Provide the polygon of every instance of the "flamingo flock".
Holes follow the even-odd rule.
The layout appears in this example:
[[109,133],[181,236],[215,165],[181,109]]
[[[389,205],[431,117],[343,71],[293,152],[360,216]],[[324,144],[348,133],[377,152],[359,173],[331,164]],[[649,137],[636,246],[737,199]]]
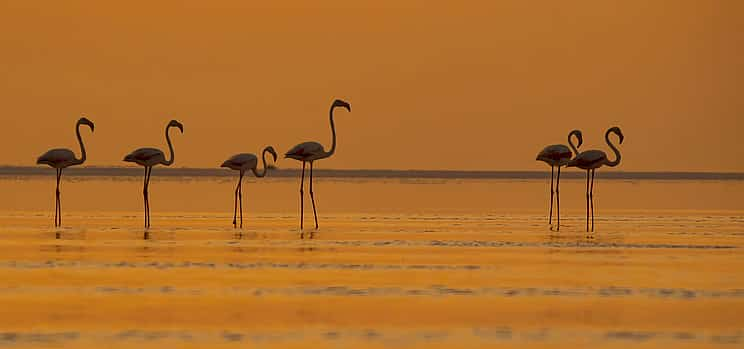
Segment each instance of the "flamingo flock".
[[[587,171],[586,198],[586,232],[594,232],[594,212],[593,187],[595,170],[603,166],[615,167],[620,164],[621,156],[620,152],[612,143],[609,138],[610,133],[616,134],[619,138],[619,143],[622,144],[624,136],[620,128],[615,126],[608,129],[605,134],[605,141],[615,154],[615,160],[610,161],[606,153],[600,150],[591,150],[580,152],[577,149],[583,144],[583,137],[581,131],[577,130],[571,131],[568,136],[568,142],[571,149],[561,144],[551,145],[546,147],[537,155],[536,160],[545,162],[551,166],[551,200],[549,224],[552,225],[553,183],[553,172],[555,167],[559,168],[555,187],[555,191],[557,206],[557,223],[556,232],[560,227],[560,209],[559,192],[558,188],[560,179],[560,169],[562,166],[569,167],[576,167]],[[578,144],[574,145],[572,141],[572,135],[577,138]],[[591,218],[591,230],[590,227],[590,216]],[[573,158],[571,154],[576,154]]]
[[[610,139],[611,134],[618,136],[618,144],[623,144],[624,136],[619,127],[611,127],[605,133],[605,141],[614,154],[614,160],[610,160],[606,152],[596,149],[579,152],[579,148],[583,143],[583,133],[579,130],[570,131],[567,138],[568,146],[561,144],[548,145],[537,154],[536,160],[544,162],[551,167],[549,224],[552,230],[554,200],[556,208],[556,231],[560,231],[560,179],[562,167],[575,167],[586,171],[586,232],[594,232],[594,185],[595,171],[603,166],[615,167],[620,164],[621,154],[617,147]],[[345,101],[337,99],[332,102],[329,112],[329,120],[332,138],[330,149],[326,151],[322,144],[312,141],[297,144],[285,153],[283,157],[300,161],[302,165],[300,184],[300,232],[304,229],[304,183],[306,167],[309,167],[309,192],[313,210],[315,229],[319,228],[318,218],[313,187],[313,170],[315,161],[328,158],[335,154],[337,146],[337,137],[333,114],[338,107],[351,112],[351,105]],[[170,155],[168,159],[162,150],[155,148],[140,148],[123,157],[123,161],[137,164],[144,167],[144,176],[143,180],[144,224],[146,230],[151,227],[150,214],[149,185],[153,167],[158,165],[171,166],[175,161],[175,154],[169,130],[176,127],[182,134],[184,130],[183,124],[176,120],[172,120],[165,126],[165,136]],[[239,175],[234,194],[233,228],[243,228],[243,202],[242,184],[244,176],[249,170],[258,178],[265,177],[273,165],[267,164],[267,153],[272,156],[273,162],[277,162],[277,154],[272,146],[267,146],[261,151],[262,169],[258,171],[258,157],[251,153],[242,153],[234,155],[223,162],[220,167],[238,171]],[[81,117],[76,124],[76,134],[80,147],[81,157],[77,158],[72,150],[58,148],[50,150],[38,157],[37,164],[44,164],[56,169],[56,181],[54,227],[61,227],[62,221],[60,194],[60,183],[63,169],[82,164],[86,161],[86,152],[80,132],[80,126],[86,125],[94,132],[94,123],[85,117]],[[578,143],[573,142],[574,137]]]

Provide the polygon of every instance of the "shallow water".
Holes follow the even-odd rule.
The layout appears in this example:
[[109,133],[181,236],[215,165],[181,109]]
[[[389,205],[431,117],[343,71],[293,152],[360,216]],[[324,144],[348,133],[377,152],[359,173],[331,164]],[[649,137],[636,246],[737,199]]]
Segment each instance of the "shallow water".
[[[152,227],[146,237],[141,227],[141,184],[137,179],[69,178],[63,184],[63,229],[52,229],[53,175],[49,178],[0,178],[0,192],[6,198],[0,205],[0,346],[149,347],[257,346],[262,347],[479,347],[497,345],[511,347],[712,347],[744,346],[744,205],[737,199],[744,194],[744,183],[736,181],[602,181],[597,186],[597,233],[588,238],[584,230],[582,180],[566,181],[562,189],[563,226],[560,233],[549,231],[547,223],[547,185],[545,181],[467,180],[320,180],[316,188],[322,229],[298,233],[298,183],[289,179],[250,180],[245,186],[245,230],[231,228],[233,181],[221,179],[152,179]],[[310,226],[313,212],[306,201],[306,224]]]

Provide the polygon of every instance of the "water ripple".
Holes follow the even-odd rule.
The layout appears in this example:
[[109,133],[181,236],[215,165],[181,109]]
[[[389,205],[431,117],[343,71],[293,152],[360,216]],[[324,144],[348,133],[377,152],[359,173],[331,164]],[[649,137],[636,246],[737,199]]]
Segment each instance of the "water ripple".
[[145,294],[178,295],[199,295],[214,294],[258,297],[265,296],[281,296],[296,297],[319,296],[356,297],[362,296],[377,297],[441,297],[445,296],[464,297],[605,297],[615,298],[630,297],[645,297],[690,300],[699,299],[744,298],[744,289],[720,290],[701,290],[677,288],[637,288],[615,287],[589,288],[489,287],[474,288],[452,287],[444,285],[433,285],[421,288],[401,287],[361,287],[339,286],[297,287],[241,287],[237,286],[221,288],[179,287],[165,285],[161,286],[137,287],[115,286],[78,287],[12,287],[0,288],[0,294],[62,293],[87,294],[124,294],[128,295]]

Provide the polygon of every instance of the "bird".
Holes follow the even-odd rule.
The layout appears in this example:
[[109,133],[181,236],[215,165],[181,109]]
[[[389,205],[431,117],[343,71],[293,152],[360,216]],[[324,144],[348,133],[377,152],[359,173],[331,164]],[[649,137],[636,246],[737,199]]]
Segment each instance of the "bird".
[[71,166],[80,165],[84,163],[86,159],[86,151],[80,133],[80,125],[87,125],[93,133],[94,129],[94,123],[85,117],[81,117],[76,124],[76,133],[79,144],[80,144],[81,158],[78,160],[72,150],[62,148],[52,149],[37,158],[37,164],[45,164],[56,169],[56,185],[55,216],[54,227],[61,227],[62,222],[61,211],[60,192],[59,187],[63,169]]
[[277,159],[277,154],[272,146],[267,146],[262,150],[263,171],[261,172],[257,171],[258,160],[256,155],[251,153],[243,153],[235,155],[231,157],[222,163],[221,167],[225,167],[230,169],[239,171],[239,179],[235,189],[233,227],[237,229],[237,221],[236,223],[238,204],[238,200],[240,203],[240,228],[243,227],[242,191],[242,180],[244,175],[247,170],[251,170],[256,178],[262,178],[267,174],[266,153],[270,153],[273,157],[275,163]]
[[[557,224],[556,231],[560,231],[560,201],[559,190],[561,167],[565,165],[572,158],[572,149],[574,154],[579,155],[578,148],[583,144],[583,138],[580,130],[571,130],[568,135],[568,141],[570,148],[562,144],[549,145],[539,152],[536,158],[537,161],[542,161],[551,166],[551,177],[549,223],[552,227],[553,198],[555,193],[557,210]],[[555,190],[553,184],[555,167],[557,167],[557,179],[555,185]],[[576,146],[572,141],[572,136],[576,137],[579,142]]]
[[616,126],[608,129],[605,134],[605,141],[615,154],[615,160],[610,161],[606,153],[600,150],[589,150],[581,152],[575,157],[567,162],[566,167],[577,167],[587,171],[586,198],[587,205],[586,232],[590,231],[589,223],[590,209],[591,207],[591,232],[594,232],[594,214],[593,191],[593,186],[596,168],[597,169],[603,166],[614,167],[619,166],[621,159],[621,153],[614,144],[610,141],[609,136],[612,132],[619,137],[619,144],[623,144],[624,136],[620,128]]
[[340,99],[335,99],[332,104],[329,111],[330,125],[332,136],[332,144],[329,151],[325,151],[323,146],[316,142],[306,142],[298,144],[285,153],[285,158],[295,159],[302,162],[302,168],[300,192],[301,203],[300,218],[300,230],[302,231],[303,227],[304,209],[304,190],[303,192],[306,163],[309,163],[309,170],[310,174],[309,183],[309,190],[313,208],[315,223],[315,228],[318,229],[318,224],[317,213],[314,199],[313,184],[313,167],[314,161],[327,158],[333,155],[336,150],[336,132],[334,122],[334,112],[335,108],[340,107],[344,108],[351,113],[351,108],[350,104]]
[[143,186],[144,208],[144,225],[146,229],[150,227],[150,217],[149,197],[148,190],[152,167],[161,164],[165,166],[169,166],[174,163],[174,152],[169,133],[170,127],[177,127],[183,134],[183,126],[178,120],[171,120],[167,125],[165,129],[165,136],[170,152],[170,159],[166,160],[163,151],[155,148],[140,148],[132,152],[124,157],[123,161],[128,162],[133,162],[144,167],[144,182]]

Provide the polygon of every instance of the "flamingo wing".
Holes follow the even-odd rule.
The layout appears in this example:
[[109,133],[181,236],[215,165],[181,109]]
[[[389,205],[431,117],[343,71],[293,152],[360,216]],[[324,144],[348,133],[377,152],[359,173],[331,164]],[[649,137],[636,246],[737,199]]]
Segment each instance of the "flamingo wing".
[[63,168],[72,165],[76,161],[75,154],[71,150],[67,149],[57,148],[59,149],[52,149],[41,155],[37,160],[37,164],[46,164],[52,167],[57,168]]
[[246,153],[242,153],[233,156],[228,159],[222,163],[221,167],[226,167],[235,170],[239,170],[244,171],[256,167],[258,162],[256,154]]
[[125,162],[133,162],[143,166],[153,166],[164,161],[165,159],[164,153],[160,150],[155,148],[140,148],[127,155],[124,159]]
[[305,142],[297,145],[285,153],[285,157],[303,161],[313,157],[325,153],[323,146],[319,143],[315,142]]
[[573,159],[568,162],[568,166],[578,167],[582,169],[592,169],[600,167],[607,159],[606,153],[600,150],[590,150],[582,152]]
[[560,144],[554,144],[546,147],[537,155],[536,160],[543,161],[551,165],[562,165],[571,158],[572,154],[571,150],[567,146]]

